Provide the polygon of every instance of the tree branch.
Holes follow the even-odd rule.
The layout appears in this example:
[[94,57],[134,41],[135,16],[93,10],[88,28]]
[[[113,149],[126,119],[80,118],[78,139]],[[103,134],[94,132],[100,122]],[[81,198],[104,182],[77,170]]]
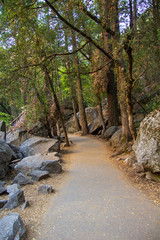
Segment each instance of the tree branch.
[[87,39],[98,49],[102,52],[110,59],[112,59],[112,56],[108,53],[100,46],[86,33],[76,27],[69,22],[63,17],[62,16],[54,7],[48,0],[45,0],[45,1],[47,4],[59,18],[62,21],[72,29],[78,33],[80,34]]

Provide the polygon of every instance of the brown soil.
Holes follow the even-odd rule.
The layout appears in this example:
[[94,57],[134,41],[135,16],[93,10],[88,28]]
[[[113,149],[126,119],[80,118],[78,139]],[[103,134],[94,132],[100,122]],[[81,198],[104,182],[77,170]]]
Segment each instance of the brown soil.
[[[27,235],[26,240],[35,240],[37,235],[37,230],[42,218],[47,211],[50,205],[51,200],[55,194],[56,195],[65,182],[69,180],[69,172],[71,165],[69,158],[65,153],[63,156],[64,163],[63,166],[64,172],[58,175],[53,175],[49,178],[39,182],[35,182],[34,185],[30,185],[22,186],[25,195],[25,199],[29,201],[30,205],[23,211],[21,210],[21,206],[15,209],[11,210],[6,209],[0,212],[0,219],[7,215],[11,212],[18,212],[23,220],[27,230]],[[128,179],[136,187],[141,191],[145,193],[154,203],[160,206],[160,183],[152,182],[146,179],[141,177],[130,167],[122,160],[120,161],[116,161],[121,157],[126,160],[129,154],[122,154],[122,155],[108,159],[114,166],[119,168],[122,172],[124,177]],[[38,194],[38,188],[41,184],[50,185],[55,189],[55,193],[49,194],[48,195]],[[105,142],[107,149],[107,158],[113,154],[113,150],[109,143],[110,142]],[[65,150],[61,152],[64,153],[71,152],[72,146]],[[8,195],[0,195],[0,199],[8,199]],[[104,142],[105,141],[99,138],[99,140]],[[90,136],[94,138],[97,136]],[[7,182],[8,185],[11,182]]]

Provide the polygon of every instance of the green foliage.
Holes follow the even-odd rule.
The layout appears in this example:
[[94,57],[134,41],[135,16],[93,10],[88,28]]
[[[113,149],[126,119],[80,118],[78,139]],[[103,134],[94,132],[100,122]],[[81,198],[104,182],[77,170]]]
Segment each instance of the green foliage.
[[3,112],[0,112],[0,121],[5,121],[6,123],[7,126],[11,120],[11,115],[8,114]]

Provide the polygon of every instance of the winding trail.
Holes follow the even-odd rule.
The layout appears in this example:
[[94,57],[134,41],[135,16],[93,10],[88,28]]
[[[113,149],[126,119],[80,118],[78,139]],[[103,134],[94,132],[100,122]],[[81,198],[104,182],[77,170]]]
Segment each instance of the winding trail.
[[41,240],[116,240],[160,240],[160,208],[156,206],[143,194],[139,190],[134,188],[123,176],[121,172],[113,166],[107,159],[107,149],[104,143],[92,138],[88,137],[70,136],[71,140],[75,143],[71,153],[66,156],[73,163],[69,175],[69,180],[65,183],[63,187],[53,199],[50,207],[44,219],[41,228]]

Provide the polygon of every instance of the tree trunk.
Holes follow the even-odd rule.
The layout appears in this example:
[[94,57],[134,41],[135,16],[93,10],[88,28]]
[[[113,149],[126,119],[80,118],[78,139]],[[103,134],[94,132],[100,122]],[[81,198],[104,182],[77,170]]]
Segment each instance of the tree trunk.
[[105,121],[103,115],[102,108],[101,99],[100,95],[97,95],[98,102],[98,106],[99,114],[101,121],[103,129],[102,134],[103,135],[105,133],[106,129]]
[[[80,123],[82,131],[82,135],[84,135],[88,134],[89,131],[88,128],[86,116],[83,100],[82,85],[81,80],[79,67],[79,63],[78,54],[76,53],[74,57],[74,62],[75,68],[77,72],[76,78],[77,92],[78,103],[79,109],[80,119]],[[77,49],[76,48],[76,38],[75,33],[72,29],[71,31],[72,33],[72,38],[73,50]]]
[[52,80],[50,76],[47,68],[46,65],[43,64],[41,67],[45,78],[46,78],[46,82],[47,80],[49,85],[50,85],[51,89],[54,99],[57,110],[59,114],[60,119],[62,126],[63,130],[66,143],[66,146],[69,146],[69,142],[67,132],[65,126],[63,117],[60,107],[58,99],[54,89]]
[[[117,94],[117,86],[115,81],[114,70],[114,64],[113,62],[108,65],[106,75],[106,80],[108,84],[107,90],[108,108],[108,126],[117,126],[119,123],[118,105]],[[106,27],[110,27],[109,13],[111,9],[110,8],[110,4],[108,0],[101,0],[102,4],[102,8],[103,20],[104,25],[106,25]],[[112,46],[110,43],[111,38],[110,34],[106,31],[103,32],[104,42],[104,48],[106,52],[112,52]],[[105,58],[106,62],[108,62],[110,60],[106,55]]]
[[129,121],[128,116],[126,99],[127,91],[127,73],[125,69],[122,53],[122,51],[119,51],[119,46],[120,36],[119,25],[118,6],[118,0],[116,0],[114,1],[113,10],[113,14],[112,19],[114,19],[112,23],[113,30],[114,30],[116,34],[114,35],[112,40],[113,48],[114,49],[113,54],[115,61],[115,68],[117,79],[118,87],[118,91],[121,114],[122,128],[122,141],[126,142],[131,138],[131,134],[129,126]]

